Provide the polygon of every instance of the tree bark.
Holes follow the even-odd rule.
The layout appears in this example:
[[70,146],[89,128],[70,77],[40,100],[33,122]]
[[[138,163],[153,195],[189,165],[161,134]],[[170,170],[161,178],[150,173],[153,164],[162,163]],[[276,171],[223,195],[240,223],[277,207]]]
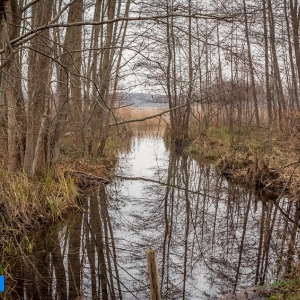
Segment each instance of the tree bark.
[[[23,94],[21,84],[21,67],[19,59],[19,53],[11,46],[10,41],[11,40],[18,37],[20,33],[21,17],[20,7],[19,6],[17,0],[10,0],[5,3],[3,7],[4,11],[1,15],[1,21],[3,28],[3,32],[6,43],[6,58],[8,62],[6,68],[6,76],[3,76],[1,81],[2,91],[2,99],[1,99],[3,111],[2,118],[7,116],[7,122],[5,122],[7,126],[8,165],[8,172],[16,172],[22,165],[24,158],[24,128],[25,110]],[[6,114],[4,111],[6,103]],[[8,26],[7,21],[12,25]]]
[[[59,69],[58,82],[58,109],[56,113],[56,117],[54,121],[52,130],[53,134],[50,147],[51,151],[50,156],[48,159],[51,166],[55,165],[59,158],[60,152],[60,143],[65,130],[70,128],[68,128],[72,119],[75,129],[79,127],[80,132],[80,126],[75,126],[79,123],[80,124],[82,119],[81,94],[80,74],[81,64],[81,26],[77,26],[75,27],[69,27],[66,29],[65,40],[62,49],[62,55],[61,62],[62,64]],[[82,0],[79,0],[70,6],[68,17],[68,22],[78,21],[78,22],[82,20],[82,10],[83,4]],[[73,113],[69,108],[73,103]],[[69,88],[71,85],[71,100],[70,97]]]
[[246,6],[246,2],[247,1],[243,0],[244,13],[245,29],[246,38],[247,46],[248,61],[249,63],[249,69],[251,81],[251,87],[254,104],[254,108],[256,123],[259,127],[260,123],[259,112],[258,106],[258,102],[256,92],[256,86],[255,81],[253,64],[252,57],[250,40],[249,36],[248,21],[247,10]]
[[[114,28],[115,24],[112,22],[107,24],[105,33],[106,37],[105,38],[104,50],[102,54],[102,58],[100,62],[99,75],[99,92],[98,90],[94,111],[91,111],[92,117],[92,129],[93,133],[92,150],[92,155],[98,155],[99,145],[101,138],[105,113],[105,111],[109,108],[108,101],[108,97],[110,85],[111,73],[113,60],[112,49],[112,42],[115,37],[113,36]],[[108,20],[112,20],[115,15],[116,4],[116,0],[108,1],[107,6]]]
[[[28,91],[27,124],[26,141],[26,146],[23,170],[30,177],[34,175],[36,171],[36,167],[38,164],[41,169],[45,167],[45,153],[42,148],[41,140],[45,135],[45,115],[44,111],[48,104],[44,102],[50,101],[51,62],[51,54],[50,39],[49,41],[50,34],[49,30],[45,30],[40,35],[33,38],[31,42],[31,49],[29,55],[28,78],[29,76]],[[33,6],[32,5],[33,22],[32,26],[35,28],[44,25],[51,20],[52,10],[52,1],[42,0]]]
[[269,22],[270,38],[270,42],[272,53],[274,72],[275,79],[276,79],[278,95],[278,110],[279,122],[280,126],[282,126],[282,122],[287,110],[286,105],[283,89],[281,77],[278,60],[276,47],[275,34],[275,22],[273,12],[272,4],[271,0],[268,0],[268,8]]
[[269,49],[268,34],[267,19],[266,8],[266,4],[264,0],[262,0],[263,6],[263,17],[264,37],[264,48],[265,68],[265,80],[266,98],[267,102],[268,120],[268,124],[269,130],[271,130],[273,122],[272,105],[271,93],[270,86],[269,65]]

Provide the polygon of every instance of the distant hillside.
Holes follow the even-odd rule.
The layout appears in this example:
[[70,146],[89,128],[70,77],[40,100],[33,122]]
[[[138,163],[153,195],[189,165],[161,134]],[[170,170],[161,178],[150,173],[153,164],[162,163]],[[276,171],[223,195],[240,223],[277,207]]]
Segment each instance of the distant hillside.
[[124,104],[129,105],[141,107],[158,107],[167,106],[167,101],[166,96],[162,95],[157,95],[145,93],[126,93],[124,96]]

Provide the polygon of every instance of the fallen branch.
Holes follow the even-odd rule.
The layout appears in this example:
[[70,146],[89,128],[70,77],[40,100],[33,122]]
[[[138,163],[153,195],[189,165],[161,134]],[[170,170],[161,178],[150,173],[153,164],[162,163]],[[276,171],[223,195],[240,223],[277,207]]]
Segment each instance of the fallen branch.
[[81,171],[69,170],[65,172],[68,172],[72,177],[72,175],[75,176],[80,179],[80,185],[85,186],[90,186],[97,182],[98,183],[107,184],[111,182],[111,180],[110,178],[97,176],[93,174],[88,173]]
[[300,163],[299,159],[298,161],[289,163],[285,165],[280,167],[271,173],[273,173],[275,175],[276,174],[281,170],[288,167],[296,164],[300,164]]

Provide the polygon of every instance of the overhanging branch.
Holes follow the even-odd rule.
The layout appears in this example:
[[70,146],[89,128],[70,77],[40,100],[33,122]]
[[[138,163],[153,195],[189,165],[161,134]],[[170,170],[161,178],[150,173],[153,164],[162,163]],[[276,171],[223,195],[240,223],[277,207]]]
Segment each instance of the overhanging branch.
[[[36,28],[32,29],[32,30],[19,37],[10,41],[11,45],[14,47],[20,46],[22,44],[28,41],[41,32],[48,29],[53,28],[63,28],[81,26],[91,26],[102,25],[112,23],[127,21],[162,21],[171,17],[174,18],[186,18],[203,19],[212,20],[227,21],[231,21],[238,16],[237,14],[229,15],[221,15],[221,16],[213,14],[204,14],[197,13],[193,14],[171,14],[150,16],[124,17],[117,18],[101,21],[88,21],[69,23],[58,23],[54,24],[52,23]],[[4,49],[0,49],[0,54],[4,52]]]

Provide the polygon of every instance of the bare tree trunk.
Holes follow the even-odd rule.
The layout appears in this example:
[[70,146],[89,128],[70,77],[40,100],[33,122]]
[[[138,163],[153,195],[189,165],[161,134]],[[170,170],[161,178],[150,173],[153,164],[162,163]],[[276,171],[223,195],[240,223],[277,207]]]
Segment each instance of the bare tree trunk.
[[[103,126],[105,111],[109,109],[108,102],[108,97],[110,85],[110,81],[112,65],[112,47],[113,35],[114,23],[112,22],[107,24],[106,33],[105,43],[102,58],[100,62],[99,79],[99,86],[100,86],[97,97],[97,101],[95,104],[95,110],[90,113],[93,115],[92,125],[93,123],[92,129],[93,133],[92,150],[91,150],[93,155],[97,155],[99,147],[98,145],[99,141],[100,143]],[[116,4],[116,0],[112,0],[107,3],[108,16],[108,20],[112,20],[115,15]]]
[[[173,98],[171,86],[172,86],[171,77],[172,62],[173,58],[172,45],[172,36],[171,38],[172,30],[171,32],[172,21],[172,19],[170,23],[169,17],[167,18],[166,31],[167,51],[167,58],[166,79],[167,95],[169,107],[171,109],[176,105],[173,105]],[[175,112],[171,111],[173,112],[170,112],[171,132],[171,140],[172,138],[172,132],[173,128],[176,128],[175,116]],[[167,4],[167,11],[169,11],[168,2]]]
[[[97,67],[98,51],[94,50],[90,52],[87,65],[88,67],[85,84],[84,92],[85,90],[84,99],[83,117],[84,129],[84,156],[87,157],[91,154],[92,146],[92,120],[91,120],[94,108],[96,104],[97,95],[97,91],[95,86],[97,81]],[[100,26],[96,25],[92,29],[90,48],[97,49],[99,45]],[[102,0],[96,0],[94,15],[93,19],[95,22],[100,21],[101,17]],[[90,96],[91,93],[92,99]]]
[[[23,170],[29,176],[34,176],[39,160],[41,168],[45,166],[45,157],[41,157],[44,152],[41,148],[42,144],[41,141],[45,135],[46,122],[45,117],[45,108],[48,104],[44,103],[50,100],[51,60],[51,53],[49,35],[49,29],[43,31],[43,33],[33,38],[31,44],[31,49],[29,55],[29,60],[28,75],[29,73],[28,94],[27,121],[26,146]],[[52,10],[52,1],[43,0],[32,6],[33,22],[32,26],[35,28],[44,25],[51,20]]]
[[[189,127],[191,111],[191,107],[193,90],[194,85],[193,70],[193,66],[192,45],[192,19],[193,18],[189,17],[188,30],[188,80],[187,103],[185,115],[185,119],[183,123],[183,141],[185,147],[189,144]],[[190,14],[191,16],[192,12],[191,6],[192,4],[191,0],[189,0],[189,16]]]
[[[114,107],[116,100],[117,94],[117,90],[121,65],[121,63],[126,34],[127,32],[128,21],[127,20],[121,25],[120,29],[120,33],[123,28],[122,41],[121,39],[120,49],[118,55],[118,59],[117,63],[115,76],[113,89],[112,96],[109,106],[110,110],[110,112],[105,115],[104,126],[102,127],[102,131],[100,139],[100,144],[97,151],[98,155],[102,155],[103,153],[107,138],[108,138],[109,130],[109,124],[111,113],[111,111]],[[131,0],[127,0],[124,16],[124,18],[128,18],[129,11]]]
[[258,125],[260,125],[260,120],[259,116],[258,103],[256,92],[256,87],[254,73],[252,58],[251,50],[251,46],[249,37],[248,22],[247,10],[246,6],[246,2],[247,1],[243,0],[244,12],[245,29],[247,45],[247,51],[249,64],[251,83],[251,87],[254,104],[255,116],[257,126]]
[[[287,0],[285,0],[284,3],[285,16],[287,32],[288,42],[288,50],[290,63],[290,67],[292,76],[292,96],[296,105],[296,106],[299,111],[300,107],[298,95],[298,85],[297,81],[296,74],[297,73],[294,66],[294,60],[293,56],[292,45],[290,29],[290,25],[289,18],[287,10]],[[298,57],[296,60],[297,63],[297,59],[300,59]]]
[[[290,0],[290,12],[292,24],[293,34],[293,42],[295,54],[298,76],[299,84],[300,82],[300,49],[299,30],[300,11],[300,7],[298,4],[298,0]],[[285,0],[285,6],[286,4],[286,0]]]
[[[3,7],[3,11],[1,19],[3,35],[6,41],[6,59],[7,57],[6,76],[2,78],[1,82],[2,92],[2,97],[1,101],[5,110],[5,101],[6,103],[6,110],[7,114],[3,113],[2,117],[7,117],[7,135],[8,157],[8,172],[14,172],[21,167],[24,159],[24,127],[25,111],[23,94],[21,84],[21,66],[19,60],[19,53],[14,51],[9,41],[16,38],[20,35],[21,15],[20,8],[16,0],[9,0]],[[8,27],[7,20],[12,25]],[[6,85],[4,81],[8,82]]]
[[270,88],[269,63],[269,53],[268,32],[267,23],[266,8],[266,4],[264,0],[262,0],[263,6],[263,13],[264,33],[264,48],[265,56],[264,54],[265,60],[265,78],[266,98],[267,102],[268,118],[268,122],[269,130],[271,131],[272,126],[273,122],[272,105],[271,92]]
[[[70,121],[67,116],[71,114],[69,108],[71,104],[69,94],[69,86],[71,82],[71,96],[73,100],[73,107],[74,109],[73,120],[75,124],[81,123],[82,116],[81,101],[81,91],[79,75],[80,75],[81,63],[81,26],[77,26],[75,27],[69,27],[66,29],[65,40],[62,49],[63,53],[61,59],[62,65],[59,70],[58,89],[58,108],[54,122],[52,132],[53,132],[51,144],[51,153],[49,158],[48,156],[48,162],[51,166],[56,163],[59,157],[60,151],[60,142],[67,125]],[[83,5],[82,0],[79,0],[70,6],[68,17],[68,22],[78,21],[79,23],[82,19],[82,9]]]
[[[70,40],[63,51],[69,52],[68,56],[72,61],[69,62],[70,78],[70,87],[71,95],[70,99],[71,105],[71,128],[74,132],[75,136],[76,146],[79,147],[83,144],[84,136],[83,125],[84,127],[83,120],[82,97],[81,89],[82,91],[81,82],[82,48],[82,26],[77,26],[70,29]],[[78,0],[69,8],[68,22],[74,23],[78,22],[82,22],[83,8],[83,0]]]
[[275,34],[275,24],[271,0],[268,0],[268,12],[269,16],[270,38],[270,42],[271,46],[272,54],[274,69],[274,74],[276,79],[278,90],[278,98],[279,112],[278,110],[279,116],[279,123],[281,127],[283,119],[283,118],[286,114],[286,109],[287,111],[285,100],[282,83],[279,66],[277,55],[276,47]]

